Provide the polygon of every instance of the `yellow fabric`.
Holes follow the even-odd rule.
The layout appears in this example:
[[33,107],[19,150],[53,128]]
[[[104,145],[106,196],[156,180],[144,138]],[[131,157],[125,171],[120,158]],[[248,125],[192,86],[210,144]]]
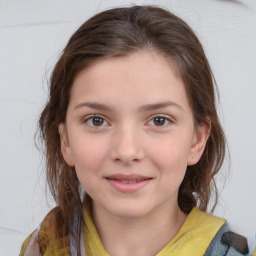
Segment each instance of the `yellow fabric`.
[[177,256],[181,255],[181,256],[185,255],[196,256],[204,255],[206,251],[212,240],[219,230],[223,225],[226,221],[224,219],[207,214],[201,211],[197,208],[193,208],[182,227],[178,233],[175,237],[157,256],[162,256],[173,255]]
[[32,235],[33,234],[30,234],[23,243],[21,249],[19,256],[23,256],[25,252],[29,241]]
[[[41,253],[44,256],[70,256],[70,252],[69,241],[68,236],[63,236],[59,234],[57,224],[57,218],[59,218],[59,208],[57,207],[55,208],[49,212],[43,221],[40,228],[39,236],[36,241],[38,241],[40,245]],[[27,247],[32,234],[34,233],[32,233],[25,241],[22,245],[20,253],[20,256],[23,256]]]
[[57,207],[52,210],[45,218],[42,223],[40,230],[39,236],[40,244],[41,251],[43,256],[66,256],[70,255],[70,251],[68,235],[64,236],[60,234],[58,226],[60,216],[59,208]]
[[[171,255],[180,256],[188,255],[193,256],[199,256],[204,254],[215,235],[225,222],[224,219],[212,216],[201,211],[198,208],[194,208],[188,216],[185,222],[180,230],[173,240],[162,249],[156,256],[167,256]],[[45,219],[42,224],[39,235],[39,237],[42,255],[47,256],[69,256],[70,254],[69,241],[67,236],[61,237],[56,230],[56,219],[59,215],[53,210]],[[110,256],[104,248],[90,214],[90,210],[86,210],[84,216],[86,225],[84,231],[85,241],[85,245],[87,256]],[[31,234],[23,243],[20,256],[23,256],[28,243],[31,237]],[[253,256],[256,256],[255,251]]]
[[[209,245],[216,234],[226,221],[221,218],[212,216],[201,211],[195,207],[190,213],[187,218],[185,222],[180,230],[173,240],[164,248],[156,256],[167,256],[171,255],[180,256],[188,255],[193,256],[199,256],[204,255]],[[85,238],[85,244],[87,256],[110,256],[105,250],[102,244],[96,229],[89,212],[85,210],[85,220],[87,227],[84,232]]]
[[89,256],[95,256],[93,255],[102,256],[110,256],[105,250],[99,236],[90,214],[89,210],[85,210],[84,212],[85,224],[84,234],[85,242],[86,255]]

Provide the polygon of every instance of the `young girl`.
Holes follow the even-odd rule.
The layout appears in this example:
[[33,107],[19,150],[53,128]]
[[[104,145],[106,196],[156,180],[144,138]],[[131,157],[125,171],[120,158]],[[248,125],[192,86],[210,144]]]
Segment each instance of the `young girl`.
[[110,256],[219,255],[250,255],[246,238],[233,232],[222,218],[215,217],[206,213],[210,198],[215,197],[213,209],[217,202],[217,194],[214,179],[222,165],[225,154],[225,138],[216,112],[214,79],[208,62],[199,40],[185,22],[169,12],[160,8],[148,6],[135,6],[130,8],[119,8],[106,11],[94,16],[82,25],[70,39],[52,73],[49,99],[41,115],[39,123],[42,137],[46,148],[47,172],[48,183],[57,205],[45,218],[38,229],[31,234],[23,244],[20,255],[65,255]]

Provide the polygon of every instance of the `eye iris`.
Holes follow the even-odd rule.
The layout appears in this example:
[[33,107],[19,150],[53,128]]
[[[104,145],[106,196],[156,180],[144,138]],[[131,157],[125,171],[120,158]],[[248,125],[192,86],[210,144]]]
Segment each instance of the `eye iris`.
[[93,123],[93,125],[98,126],[102,125],[103,123],[103,119],[99,117],[94,117],[92,121]]
[[158,117],[154,118],[154,124],[157,126],[161,126],[165,124],[165,118],[161,117]]

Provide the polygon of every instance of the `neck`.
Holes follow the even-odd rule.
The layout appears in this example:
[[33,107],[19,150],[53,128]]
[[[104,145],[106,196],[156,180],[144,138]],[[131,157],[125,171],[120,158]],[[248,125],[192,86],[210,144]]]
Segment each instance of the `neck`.
[[177,205],[171,209],[165,209],[165,207],[159,211],[150,213],[146,216],[135,218],[124,218],[112,215],[101,208],[101,209],[94,205],[93,206],[93,219],[103,245],[107,252],[112,256],[126,256],[130,255],[137,256],[152,256],[158,253],[173,239],[180,229],[186,218],[186,216]]

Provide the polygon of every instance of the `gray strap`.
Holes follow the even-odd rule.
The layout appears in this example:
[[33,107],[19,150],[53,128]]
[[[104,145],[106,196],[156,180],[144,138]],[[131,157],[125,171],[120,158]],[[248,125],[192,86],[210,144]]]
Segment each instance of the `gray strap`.
[[[76,242],[74,238],[70,233],[69,235],[69,240],[71,256],[77,256],[78,254],[77,248],[76,246]],[[84,241],[84,224],[81,229],[80,238],[80,248],[81,256],[86,256],[85,246]],[[76,214],[75,213],[75,218],[72,225],[71,229],[72,229],[73,234],[77,235],[76,229],[78,222],[78,218]]]
[[76,246],[75,245],[75,241],[73,237],[73,235],[72,237],[69,233],[69,237],[70,249],[71,256],[77,256],[78,255]]
[[[71,256],[77,256],[78,254],[77,249],[75,245],[75,241],[73,236],[69,235],[70,248]],[[86,256],[84,241],[84,230],[82,227],[80,238],[80,248],[81,256]]]
[[224,224],[222,228],[220,229],[208,248],[204,256],[249,256],[249,252],[247,239],[246,238],[231,231],[228,225]]
[[80,242],[80,248],[81,254],[82,256],[86,256],[85,246],[84,233],[84,228],[81,229]]

